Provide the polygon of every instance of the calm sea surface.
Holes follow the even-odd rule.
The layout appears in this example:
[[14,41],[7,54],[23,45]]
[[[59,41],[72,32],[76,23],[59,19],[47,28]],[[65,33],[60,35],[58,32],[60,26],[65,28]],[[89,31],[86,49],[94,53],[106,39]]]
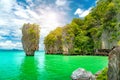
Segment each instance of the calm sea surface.
[[71,80],[70,77],[73,71],[78,68],[84,68],[89,71],[90,71],[94,74],[105,67],[107,67],[108,61],[107,57],[103,56],[71,56],[53,55],[45,55],[44,51],[42,51],[36,52],[34,57],[30,56],[30,57],[24,55],[26,54],[22,51],[0,51],[0,80]]

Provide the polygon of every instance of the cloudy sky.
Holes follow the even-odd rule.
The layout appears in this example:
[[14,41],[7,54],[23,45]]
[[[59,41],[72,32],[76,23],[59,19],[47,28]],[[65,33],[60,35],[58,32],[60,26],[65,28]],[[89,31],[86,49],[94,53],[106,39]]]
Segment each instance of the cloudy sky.
[[66,24],[70,23],[71,20],[76,17],[83,18],[90,12],[91,8],[95,6],[95,4],[96,0],[0,0],[0,49],[22,49],[21,38],[21,31],[20,29],[24,23],[35,23],[39,24],[41,28],[41,31],[40,36],[41,34],[40,43],[40,50],[44,49],[43,42],[44,37],[52,30],[59,26],[63,26]]

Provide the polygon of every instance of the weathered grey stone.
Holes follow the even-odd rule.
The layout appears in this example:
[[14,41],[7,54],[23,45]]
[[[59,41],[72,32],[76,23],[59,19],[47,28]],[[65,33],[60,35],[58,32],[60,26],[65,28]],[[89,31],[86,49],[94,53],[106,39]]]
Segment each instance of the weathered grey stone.
[[109,57],[108,70],[108,80],[120,80],[120,47],[116,47],[109,53]]
[[24,24],[22,28],[22,42],[23,48],[27,56],[34,56],[34,52],[39,49],[39,34],[40,30],[39,32],[39,26],[35,24],[31,24],[27,23],[29,24]]
[[74,72],[73,72],[71,76],[72,80],[95,80],[95,76],[90,72],[88,72],[81,68],[76,69]]

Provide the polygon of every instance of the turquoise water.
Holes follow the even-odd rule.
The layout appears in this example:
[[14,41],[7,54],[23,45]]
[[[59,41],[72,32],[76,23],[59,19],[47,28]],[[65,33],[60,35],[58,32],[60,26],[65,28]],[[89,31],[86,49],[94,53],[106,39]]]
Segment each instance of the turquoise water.
[[73,71],[78,68],[80,67],[92,72],[93,74],[107,66],[108,62],[107,57],[103,56],[71,56],[53,55],[45,55],[43,51],[36,52],[35,56],[33,58],[32,56],[28,57],[28,56],[26,57],[23,51],[0,51],[0,80],[71,80],[70,77]]

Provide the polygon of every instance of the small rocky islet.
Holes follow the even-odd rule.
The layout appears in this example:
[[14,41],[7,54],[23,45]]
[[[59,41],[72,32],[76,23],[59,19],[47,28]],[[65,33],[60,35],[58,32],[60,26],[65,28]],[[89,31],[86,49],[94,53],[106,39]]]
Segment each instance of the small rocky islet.
[[39,26],[40,25],[34,24],[27,23],[29,24],[24,24],[22,28],[22,42],[23,48],[27,56],[34,56],[34,52],[37,50],[39,50],[39,35],[40,33]]

